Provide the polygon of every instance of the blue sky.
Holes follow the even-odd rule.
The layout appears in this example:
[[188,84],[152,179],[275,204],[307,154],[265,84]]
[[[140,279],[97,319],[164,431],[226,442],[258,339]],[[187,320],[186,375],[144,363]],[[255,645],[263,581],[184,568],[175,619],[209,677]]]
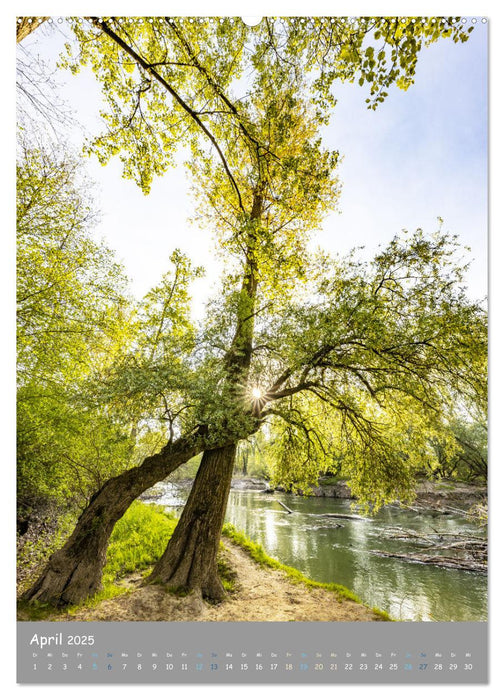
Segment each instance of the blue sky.
[[342,240],[373,249],[404,228],[411,230],[420,227],[427,231],[436,230],[438,215],[444,219],[444,229],[458,234],[463,242],[472,248],[473,267],[469,281],[471,294],[479,298],[486,293],[487,210],[487,153],[486,26],[478,23],[468,42],[463,45],[444,40],[425,49],[420,56],[415,84],[407,91],[393,90],[376,112],[362,109],[363,92],[351,85],[342,89],[331,127],[330,139],[345,156],[341,169],[343,187],[339,214],[331,217],[321,238],[323,245]]
[[[486,138],[487,108],[487,25],[477,21],[470,40],[464,44],[444,40],[424,50],[420,57],[415,84],[406,92],[393,88],[386,100],[376,111],[367,110],[364,101],[368,93],[356,85],[337,86],[338,104],[325,135],[327,142],[344,156],[339,170],[343,186],[338,212],[329,216],[314,242],[333,252],[345,253],[355,246],[366,246],[361,256],[370,257],[380,243],[385,243],[403,229],[433,231],[438,227],[437,216],[444,218],[444,229],[459,235],[462,243],[470,246],[472,263],[468,284],[471,297],[482,298],[487,292],[487,142]],[[180,247],[207,270],[207,277],[194,286],[195,314],[201,315],[204,302],[220,274],[211,234],[187,223],[192,211],[192,203],[183,169],[177,168],[154,182],[151,194],[146,198],[133,183],[122,179],[119,161],[113,161],[104,168],[92,158],[86,162],[90,175],[98,184],[98,204],[103,216],[95,234],[105,239],[124,263],[135,295],[141,296],[157,281],[168,265],[169,256],[174,247]],[[60,71],[61,94],[75,112],[85,131],[91,134],[98,131],[99,89],[88,70],[75,77]],[[46,29],[33,34],[28,46],[45,60],[53,63],[64,42],[63,33]],[[83,131],[77,128],[71,136],[77,147],[82,142]]]

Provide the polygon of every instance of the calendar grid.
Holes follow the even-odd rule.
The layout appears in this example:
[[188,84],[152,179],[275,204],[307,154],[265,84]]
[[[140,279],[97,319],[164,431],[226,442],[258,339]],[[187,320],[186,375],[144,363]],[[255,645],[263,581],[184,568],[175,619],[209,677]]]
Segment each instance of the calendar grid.
[[18,683],[291,683],[485,683],[487,679],[487,623],[456,623],[138,623],[46,623],[20,622],[18,626]]

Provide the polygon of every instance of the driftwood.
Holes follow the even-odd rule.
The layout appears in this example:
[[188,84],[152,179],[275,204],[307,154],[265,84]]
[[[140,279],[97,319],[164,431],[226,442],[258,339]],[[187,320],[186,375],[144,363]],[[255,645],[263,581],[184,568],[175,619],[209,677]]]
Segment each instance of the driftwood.
[[430,513],[435,517],[440,516],[458,515],[465,518],[468,520],[474,520],[474,516],[469,511],[454,507],[438,501],[434,502],[428,499],[422,500],[422,496],[420,495],[415,502],[415,506],[411,505],[395,503],[392,504],[388,507],[400,509],[401,511],[408,510],[418,514]]
[[383,557],[400,559],[411,563],[428,564],[446,568],[451,568],[471,571],[484,572],[488,571],[486,562],[453,557],[449,557],[441,555],[438,556],[424,553],[407,554],[401,553],[394,553],[377,550],[371,550],[371,553]]
[[349,514],[327,513],[320,514],[325,517],[336,518],[354,520],[367,520],[369,519],[362,516]]
[[431,533],[421,533],[400,528],[391,528],[383,531],[384,538],[410,543],[421,550],[407,553],[387,553],[375,550],[375,554],[397,558],[416,563],[423,563],[472,571],[487,571],[487,557],[488,543],[486,537],[480,537],[472,533],[464,532],[460,533],[441,531],[435,531]]
[[[325,513],[320,515],[333,518],[350,519],[364,520],[367,519],[357,515],[339,514],[331,513]],[[284,508],[287,513],[291,514],[295,511],[292,510],[282,502],[280,500],[276,499],[279,504]],[[312,515],[318,516],[318,514],[309,514]]]
[[455,532],[434,530],[428,533],[424,533],[413,530],[397,527],[391,527],[383,530],[383,533],[386,537],[396,539],[408,539],[431,540],[436,538],[450,540],[464,540],[466,539],[477,542],[486,543],[488,538],[479,536],[474,534]]
[[293,511],[289,508],[284,504],[284,503],[277,499],[277,501],[290,515]]

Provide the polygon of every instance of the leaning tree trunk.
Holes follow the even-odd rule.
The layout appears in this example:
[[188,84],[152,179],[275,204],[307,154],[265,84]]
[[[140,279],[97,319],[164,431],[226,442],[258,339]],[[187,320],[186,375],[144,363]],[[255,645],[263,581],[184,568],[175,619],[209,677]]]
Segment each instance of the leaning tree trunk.
[[221,534],[230,488],[236,452],[236,444],[225,447],[205,451],[192,489],[182,515],[164,553],[154,568],[146,583],[163,583],[174,588],[182,588],[197,591],[204,597],[214,600],[223,600],[225,593],[217,569],[217,557]]
[[32,587],[22,595],[25,600],[46,602],[58,606],[79,603],[100,588],[103,568],[105,564],[108,541],[115,524],[123,515],[134,500],[142,493],[172,472],[202,449],[202,443],[196,436],[188,439],[181,439],[172,444],[168,444],[158,453],[145,459],[141,465],[107,481],[92,498],[90,503],[82,513],[72,534],[63,547],[51,556],[43,572]]
[[[175,589],[180,587],[200,592],[202,596],[214,600],[222,600],[226,595],[217,571],[217,555],[235,461],[237,441],[227,446],[205,450],[194,484],[177,526],[164,552],[146,583],[162,582]],[[230,397],[234,397],[240,418],[247,416],[243,404],[243,389],[247,384],[252,355],[255,310],[258,280],[256,254],[257,234],[253,227],[249,235],[234,337],[223,361],[231,392]],[[259,189],[255,193],[250,217],[251,223],[260,220],[263,204],[263,192]]]

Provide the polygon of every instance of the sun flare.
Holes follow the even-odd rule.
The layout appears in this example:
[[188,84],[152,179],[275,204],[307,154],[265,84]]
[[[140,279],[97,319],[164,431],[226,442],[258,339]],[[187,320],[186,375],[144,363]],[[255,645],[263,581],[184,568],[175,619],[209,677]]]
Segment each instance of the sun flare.
[[258,399],[262,398],[263,394],[262,390],[258,387],[253,387],[251,393],[253,398],[257,400]]

